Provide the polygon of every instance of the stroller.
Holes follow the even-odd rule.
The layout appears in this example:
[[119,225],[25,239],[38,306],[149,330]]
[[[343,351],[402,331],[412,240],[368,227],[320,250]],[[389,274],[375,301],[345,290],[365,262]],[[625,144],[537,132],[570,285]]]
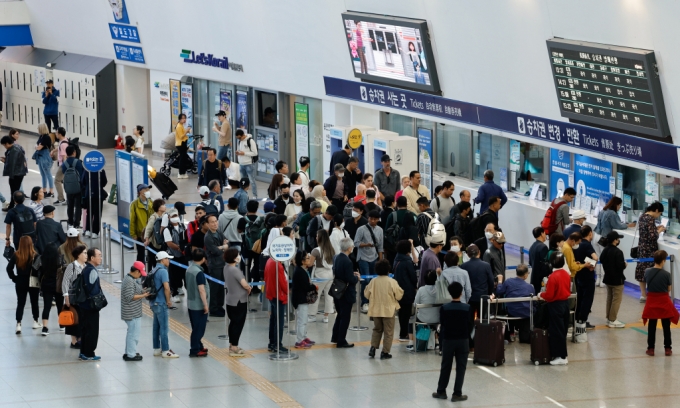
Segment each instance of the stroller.
[[[161,142],[161,147],[167,150],[173,150],[160,169],[160,172],[170,178],[172,168],[179,169],[180,152],[175,148],[174,141],[174,132]],[[196,135],[189,137],[188,145],[193,145],[194,149],[194,157],[193,157],[187,153],[187,171],[197,175],[198,171],[198,166],[195,157],[196,147],[204,137],[203,135]]]

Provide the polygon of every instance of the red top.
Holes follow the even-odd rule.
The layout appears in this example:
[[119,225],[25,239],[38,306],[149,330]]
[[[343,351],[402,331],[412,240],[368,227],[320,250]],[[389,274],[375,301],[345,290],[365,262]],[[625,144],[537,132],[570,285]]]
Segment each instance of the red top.
[[396,201],[397,199],[402,196],[403,192],[403,190],[399,190],[395,195],[394,199],[396,203]]
[[271,259],[267,260],[264,271],[264,277],[266,293],[266,299],[271,300],[277,298],[284,304],[288,304],[288,293],[289,287],[283,264],[278,263],[278,277],[279,281],[278,296],[277,293],[276,270],[277,262]]
[[661,319],[670,318],[672,323],[677,324],[679,320],[680,315],[670,298],[668,293],[658,292],[647,292],[647,298],[642,315],[643,320],[643,324],[646,324],[648,319]]
[[199,230],[198,220],[193,220],[195,221],[191,221],[188,225],[187,232],[187,238],[190,242],[192,235]]
[[567,300],[571,294],[571,276],[565,269],[560,269],[552,272],[549,277],[545,288],[545,292],[541,294],[541,298],[548,302],[552,302],[564,300]]

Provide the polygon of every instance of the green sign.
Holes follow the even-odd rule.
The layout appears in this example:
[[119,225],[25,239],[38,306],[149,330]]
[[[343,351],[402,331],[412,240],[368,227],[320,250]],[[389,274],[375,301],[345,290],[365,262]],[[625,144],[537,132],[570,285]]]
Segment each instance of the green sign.
[[[295,125],[296,147],[297,158],[304,156],[309,157],[309,109],[308,104],[299,103],[295,103],[294,109],[295,111]],[[299,159],[297,166],[299,171]]]

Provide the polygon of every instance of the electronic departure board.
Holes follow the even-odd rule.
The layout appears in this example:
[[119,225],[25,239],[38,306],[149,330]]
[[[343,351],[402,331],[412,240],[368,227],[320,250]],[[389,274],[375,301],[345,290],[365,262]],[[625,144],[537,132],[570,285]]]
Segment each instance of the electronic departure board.
[[572,119],[577,122],[661,138],[670,136],[657,68],[654,51],[614,46],[555,38],[547,41],[553,75],[562,116]]

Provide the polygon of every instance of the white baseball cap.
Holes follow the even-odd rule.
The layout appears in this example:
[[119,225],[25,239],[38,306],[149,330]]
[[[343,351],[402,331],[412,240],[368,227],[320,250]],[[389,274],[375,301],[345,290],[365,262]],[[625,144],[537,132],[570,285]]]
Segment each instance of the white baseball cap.
[[572,219],[576,220],[580,219],[584,219],[586,218],[586,214],[585,211],[578,209],[579,210],[575,210],[572,215]]
[[210,191],[208,187],[206,186],[201,186],[199,189],[199,193],[201,196],[204,195],[209,194]]
[[165,259],[173,259],[174,257],[170,255],[165,251],[161,251],[156,254],[156,259],[159,261]]
[[68,229],[66,234],[68,238],[69,237],[78,237],[79,235],[79,231],[75,228],[72,227]]

